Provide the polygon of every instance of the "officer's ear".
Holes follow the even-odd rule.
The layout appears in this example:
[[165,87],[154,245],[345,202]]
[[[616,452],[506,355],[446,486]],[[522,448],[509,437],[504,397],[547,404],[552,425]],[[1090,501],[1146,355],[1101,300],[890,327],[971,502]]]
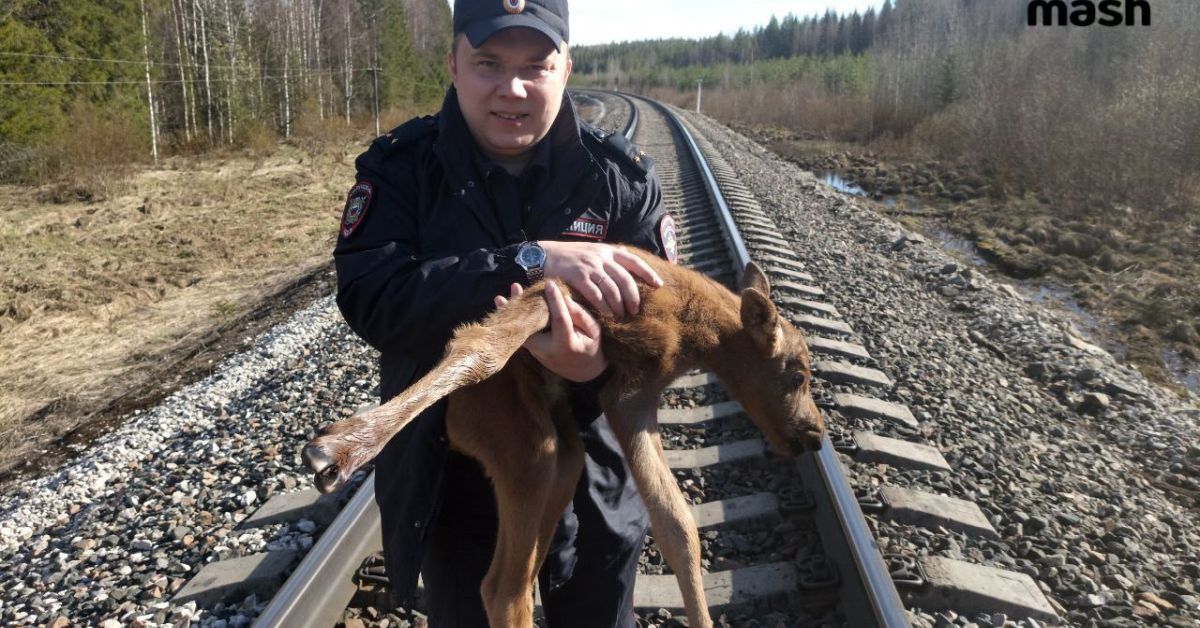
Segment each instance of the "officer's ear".
[[451,47],[447,55],[447,68],[453,82],[457,77],[457,73],[456,52],[460,42],[466,36],[462,33],[459,33],[453,38]]

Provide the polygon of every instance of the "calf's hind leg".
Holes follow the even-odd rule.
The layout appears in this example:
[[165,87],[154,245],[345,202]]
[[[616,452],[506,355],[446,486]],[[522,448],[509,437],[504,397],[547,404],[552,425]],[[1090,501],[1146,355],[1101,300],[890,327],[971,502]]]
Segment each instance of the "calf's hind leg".
[[701,548],[697,529],[689,505],[683,496],[663,454],[657,420],[657,402],[660,391],[653,387],[643,388],[632,396],[624,397],[618,394],[615,382],[610,382],[601,395],[601,404],[619,441],[651,520],[652,533],[668,564],[675,573],[683,598],[689,625],[698,628],[712,628],[712,622],[707,606],[701,571]]
[[492,481],[497,501],[498,523],[496,547],[491,564],[480,589],[483,603],[492,627],[527,627],[533,624],[532,598],[535,579],[545,557],[557,522],[572,497],[583,467],[583,446],[564,400],[561,382],[532,365],[533,359],[526,354],[518,354],[508,368],[481,384],[457,391],[451,398],[447,418],[448,435],[454,446],[479,461]]

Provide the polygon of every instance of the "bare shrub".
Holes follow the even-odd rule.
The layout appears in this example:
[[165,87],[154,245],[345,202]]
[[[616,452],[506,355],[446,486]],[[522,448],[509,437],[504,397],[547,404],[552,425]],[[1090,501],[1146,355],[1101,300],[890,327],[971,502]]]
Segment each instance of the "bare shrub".
[[174,155],[196,157],[201,156],[206,154],[216,146],[213,139],[202,133],[196,133],[189,136],[181,132],[177,132],[170,139],[169,145]]
[[72,200],[97,200],[107,198],[118,192],[136,162],[144,160],[149,154],[140,130],[126,117],[119,116],[85,100],[78,100],[70,109],[67,116],[68,123],[49,145],[39,151],[44,155],[46,167],[39,177],[41,181],[50,183],[50,189],[43,191],[43,198],[56,202],[66,202]]
[[43,171],[47,168],[45,153],[26,146],[0,141],[0,182],[7,183],[29,183],[39,180]]
[[922,153],[940,159],[961,159],[978,154],[972,131],[971,109],[966,106],[954,106],[936,114],[919,123],[907,138],[904,148],[908,152]]
[[300,148],[311,156],[324,153],[333,145],[343,143],[351,132],[345,123],[345,119],[339,116],[327,115],[322,118],[318,102],[314,99],[309,99],[305,103],[300,112],[293,122],[293,130],[292,141]]
[[381,121],[381,131],[386,133],[389,130],[396,127],[413,118],[422,114],[426,110],[410,105],[397,105],[384,110],[380,115]]
[[255,120],[239,127],[235,137],[235,143],[245,148],[250,155],[261,157],[271,154],[277,146],[279,141],[278,135],[265,121]]
[[[703,113],[727,122],[744,124],[788,127],[827,138],[850,140],[867,138],[865,128],[869,113],[866,103],[856,98],[830,94],[821,87],[806,83],[797,83],[784,86],[761,84],[746,88],[704,88],[701,100],[701,109]],[[695,91],[685,91],[669,87],[651,87],[644,93],[648,96],[687,109],[695,109]]]

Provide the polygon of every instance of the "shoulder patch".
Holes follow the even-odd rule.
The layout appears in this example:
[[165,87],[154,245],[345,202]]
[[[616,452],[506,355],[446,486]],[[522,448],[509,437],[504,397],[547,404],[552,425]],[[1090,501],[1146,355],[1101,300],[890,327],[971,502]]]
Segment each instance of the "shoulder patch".
[[678,252],[678,243],[673,218],[668,214],[664,214],[660,221],[658,228],[658,233],[661,247],[668,261],[673,264],[677,264]]
[[404,146],[408,145],[438,129],[438,119],[436,115],[432,115],[412,119],[386,133],[375,140],[373,145],[383,150],[387,154]]
[[341,223],[341,235],[343,239],[350,238],[362,222],[374,196],[374,187],[369,181],[358,181],[351,189],[348,195]]

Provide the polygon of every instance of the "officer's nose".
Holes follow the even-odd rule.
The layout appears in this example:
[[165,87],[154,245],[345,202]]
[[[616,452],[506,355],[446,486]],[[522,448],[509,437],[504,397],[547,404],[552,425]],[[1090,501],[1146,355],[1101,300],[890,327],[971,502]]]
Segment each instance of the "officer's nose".
[[517,98],[525,98],[527,94],[523,82],[519,76],[514,76],[501,83],[500,91],[501,95]]

